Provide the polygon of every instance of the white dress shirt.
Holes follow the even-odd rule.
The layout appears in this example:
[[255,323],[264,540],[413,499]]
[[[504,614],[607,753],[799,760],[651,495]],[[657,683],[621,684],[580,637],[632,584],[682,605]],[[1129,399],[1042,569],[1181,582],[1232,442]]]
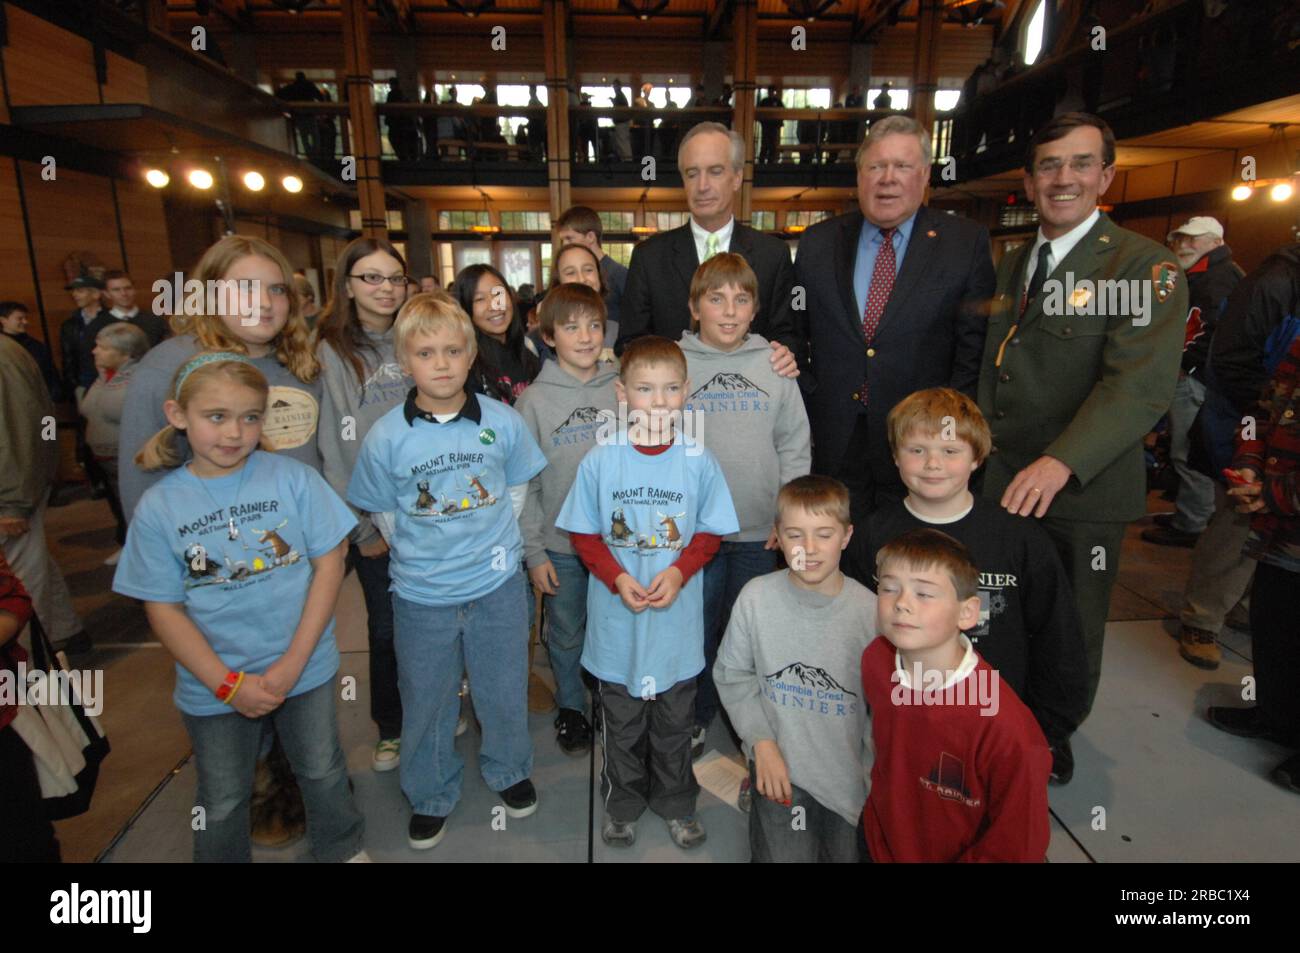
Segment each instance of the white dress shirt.
[[735,222],[734,215],[723,227],[712,233],[700,226],[692,216],[689,220],[690,228],[695,242],[697,254],[697,262],[702,263],[708,258],[706,248],[709,235],[713,234],[717,236],[719,253],[729,251],[729,246],[734,229]]
[[1100,210],[1095,208],[1091,215],[1069,232],[1055,239],[1048,240],[1044,235],[1040,226],[1035,243],[1031,249],[1022,291],[1027,291],[1036,267],[1039,250],[1043,244],[1050,244],[1050,250],[1048,258],[1048,276],[1095,224],[1100,216]]

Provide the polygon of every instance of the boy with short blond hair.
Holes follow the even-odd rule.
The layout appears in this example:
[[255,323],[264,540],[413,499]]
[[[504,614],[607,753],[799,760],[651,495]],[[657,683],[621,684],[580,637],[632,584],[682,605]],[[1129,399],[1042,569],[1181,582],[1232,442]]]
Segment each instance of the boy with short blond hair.
[[617,401],[613,384],[618,372],[599,362],[604,337],[605,306],[598,292],[585,285],[570,283],[554,287],[539,306],[540,332],[546,344],[555,351],[555,360],[543,362],[540,374],[514,405],[548,460],[547,468],[531,480],[520,523],[530,580],[543,593],[545,637],[556,685],[556,698],[559,710],[555,723],[557,744],[566,754],[576,755],[588,751],[592,741],[580,664],[587,621],[587,589],[589,573],[575,553],[567,533],[556,527],[556,520],[575,479],[580,461],[594,445],[603,422],[616,413]]
[[812,435],[797,381],[777,375],[771,367],[769,341],[749,331],[759,305],[757,277],[743,256],[725,252],[714,255],[697,268],[689,290],[692,331],[683,333],[681,341],[693,387],[685,408],[698,424],[700,441],[716,455],[727,480],[740,522],[740,531],[727,537],[705,571],[705,670],[698,681],[692,749],[695,757],[703,753],[707,729],[718,711],[719,701],[712,677],[713,664],[733,606],[741,590],[751,580],[777,569],[777,543],[772,537],[777,495],[783,485],[810,472]]
[[582,462],[555,525],[570,532],[573,548],[590,571],[587,602],[588,627],[581,664],[598,679],[602,713],[602,784],[606,813],[601,835],[607,844],[629,846],[635,841],[635,822],[647,807],[666,820],[673,843],[686,849],[704,842],[706,834],[694,813],[699,787],[691,768],[690,747],[696,677],[704,666],[702,580],[698,573],[717,550],[722,536],[740,529],[725,480],[714,456],[682,432],[681,415],[688,384],[685,358],[677,344],[656,336],[637,339],[624,352],[615,394],[626,407],[626,429],[606,426]]
[[1067,783],[1074,768],[1069,739],[1086,712],[1087,666],[1077,607],[1065,572],[1050,538],[1035,520],[1012,515],[992,501],[971,494],[968,481],[991,452],[991,433],[975,402],[950,388],[934,388],[913,393],[891,409],[886,426],[895,461],[908,492],[904,501],[882,507],[873,514],[851,551],[858,579],[872,588],[876,551],[906,531],[933,525],[967,546],[978,568],[979,617],[968,635],[974,647],[1029,706],[1053,750],[1053,781]]
[[[840,572],[840,558],[854,531],[849,522],[849,492],[841,482],[825,476],[804,476],[787,483],[777,494],[775,532],[789,568],[750,580],[736,599],[714,669],[714,682],[749,761],[752,795],[748,824],[752,862],[857,862],[860,858],[857,825],[866,795],[866,706],[859,690],[859,668],[863,651],[876,635],[876,598],[867,588]],[[801,813],[803,825],[791,823]]]
[[516,518],[529,482],[547,463],[519,414],[503,403],[468,392],[465,386],[475,354],[475,334],[470,319],[451,298],[436,293],[414,296],[397,314],[393,347],[403,370],[416,381],[405,401],[377,420],[364,440],[346,496],[357,509],[394,518],[389,532],[398,680],[403,709],[400,784],[413,809],[407,841],[415,849],[433,848],[445,833],[445,821],[459,799],[464,762],[453,746],[460,705],[456,693],[464,670],[474,686],[475,711],[483,729],[479,763],[486,784],[499,793],[510,817],[526,817],[537,810],[526,705],[528,625],[521,539]]
[[1037,721],[1013,691],[976,652],[963,632],[975,625],[979,617],[978,572],[964,545],[936,529],[920,529],[907,532],[884,546],[877,555],[879,637],[862,654],[861,675],[866,702],[870,706],[875,756],[863,822],[868,858],[876,862],[1043,862],[1050,838],[1047,791],[1051,757]]

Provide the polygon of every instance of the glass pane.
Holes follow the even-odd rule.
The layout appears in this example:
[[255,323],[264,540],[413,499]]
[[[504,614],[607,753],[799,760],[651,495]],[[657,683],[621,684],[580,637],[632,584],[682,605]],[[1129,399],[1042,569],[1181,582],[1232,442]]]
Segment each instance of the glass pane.
[[472,264],[492,264],[492,254],[491,247],[485,243],[455,243],[454,248],[457,272]]
[[502,245],[500,254],[501,270],[508,284],[514,289],[525,283],[533,283],[533,247],[531,243],[511,243]]

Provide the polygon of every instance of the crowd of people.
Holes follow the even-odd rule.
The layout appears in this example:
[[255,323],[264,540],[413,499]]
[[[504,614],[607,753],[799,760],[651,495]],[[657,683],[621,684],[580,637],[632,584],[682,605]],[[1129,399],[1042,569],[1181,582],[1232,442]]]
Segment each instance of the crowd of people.
[[[744,139],[719,123],[698,123],[676,141],[690,221],[639,243],[626,270],[602,251],[600,217],[578,206],[556,220],[549,286],[527,304],[491,264],[469,265],[445,291],[411,278],[400,250],[383,239],[357,238],[342,251],[315,321],[288,259],[263,239],[228,235],[204,252],[193,278],[258,282],[258,302],[160,319],[135,310],[127,275],[83,276],[69,284],[78,308],[62,326],[59,373],[16,302],[3,303],[0,374],[7,479],[0,486],[0,657],[10,669],[26,656],[15,636],[33,611],[72,654],[89,646],[43,532],[55,451],[39,434],[57,399],[77,401],[79,460],[112,504],[120,539],[112,590],[142,602],[153,633],[177,660],[174,698],[194,748],[205,826],[193,835],[196,861],[251,860],[258,766],[279,758],[304,807],[313,854],[320,861],[365,861],[364,820],[350,789],[336,721],[334,608],[345,573],[356,571],[367,611],[374,771],[399,771],[413,850],[437,846],[461,796],[464,762],[454,740],[478,720],[480,772],[513,819],[538,810],[528,709],[530,629],[539,601],[555,686],[557,746],[580,756],[601,736],[602,839],[613,847],[632,845],[647,808],[684,850],[705,842],[692,763],[720,714],[742,744],[751,855],[755,861],[1043,861],[1049,841],[1047,787],[1073,778],[1072,737],[1092,709],[1100,682],[1106,617],[1127,525],[1147,515],[1144,440],[1166,414],[1180,480],[1177,509],[1149,542],[1195,546],[1179,651],[1202,668],[1219,664],[1215,637],[1249,586],[1257,704],[1208,711],[1217,728],[1299,747],[1300,657],[1286,594],[1300,572],[1300,450],[1290,430],[1300,398],[1300,245],[1284,249],[1243,279],[1215,219],[1195,216],[1161,245],[1117,225],[1097,205],[1115,173],[1115,136],[1101,119],[1075,112],[1045,123],[1029,145],[1023,175],[1041,222],[1036,235],[994,267],[986,228],[923,205],[932,159],[927,132],[905,115],[875,121],[856,151],[859,208],[809,228],[793,265],[785,243],[736,221]],[[11,860],[58,857],[32,760],[0,706],[0,768],[17,779],[0,808],[0,854]],[[1099,315],[1101,280],[1130,282],[1145,309]],[[1300,792],[1300,757],[1293,753],[1272,776]]]

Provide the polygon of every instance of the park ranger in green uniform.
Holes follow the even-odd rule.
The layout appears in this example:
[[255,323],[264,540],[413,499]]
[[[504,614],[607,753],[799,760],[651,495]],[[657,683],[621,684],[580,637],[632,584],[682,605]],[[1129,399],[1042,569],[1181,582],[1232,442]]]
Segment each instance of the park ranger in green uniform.
[[[1096,207],[1115,175],[1115,140],[1106,122],[1084,113],[1058,115],[1038,131],[1030,146],[1024,183],[1041,219],[1036,240],[1004,256],[1000,264],[979,379],[978,402],[991,427],[995,447],[986,465],[983,493],[1013,513],[1040,519],[1059,551],[1079,606],[1089,668],[1089,711],[1099,682],[1106,619],[1126,525],[1146,514],[1143,439],[1169,407],[1178,376],[1187,306],[1186,280],[1169,250],[1116,224]],[[1074,772],[1069,744],[1054,752],[1053,779],[1064,784]]]

